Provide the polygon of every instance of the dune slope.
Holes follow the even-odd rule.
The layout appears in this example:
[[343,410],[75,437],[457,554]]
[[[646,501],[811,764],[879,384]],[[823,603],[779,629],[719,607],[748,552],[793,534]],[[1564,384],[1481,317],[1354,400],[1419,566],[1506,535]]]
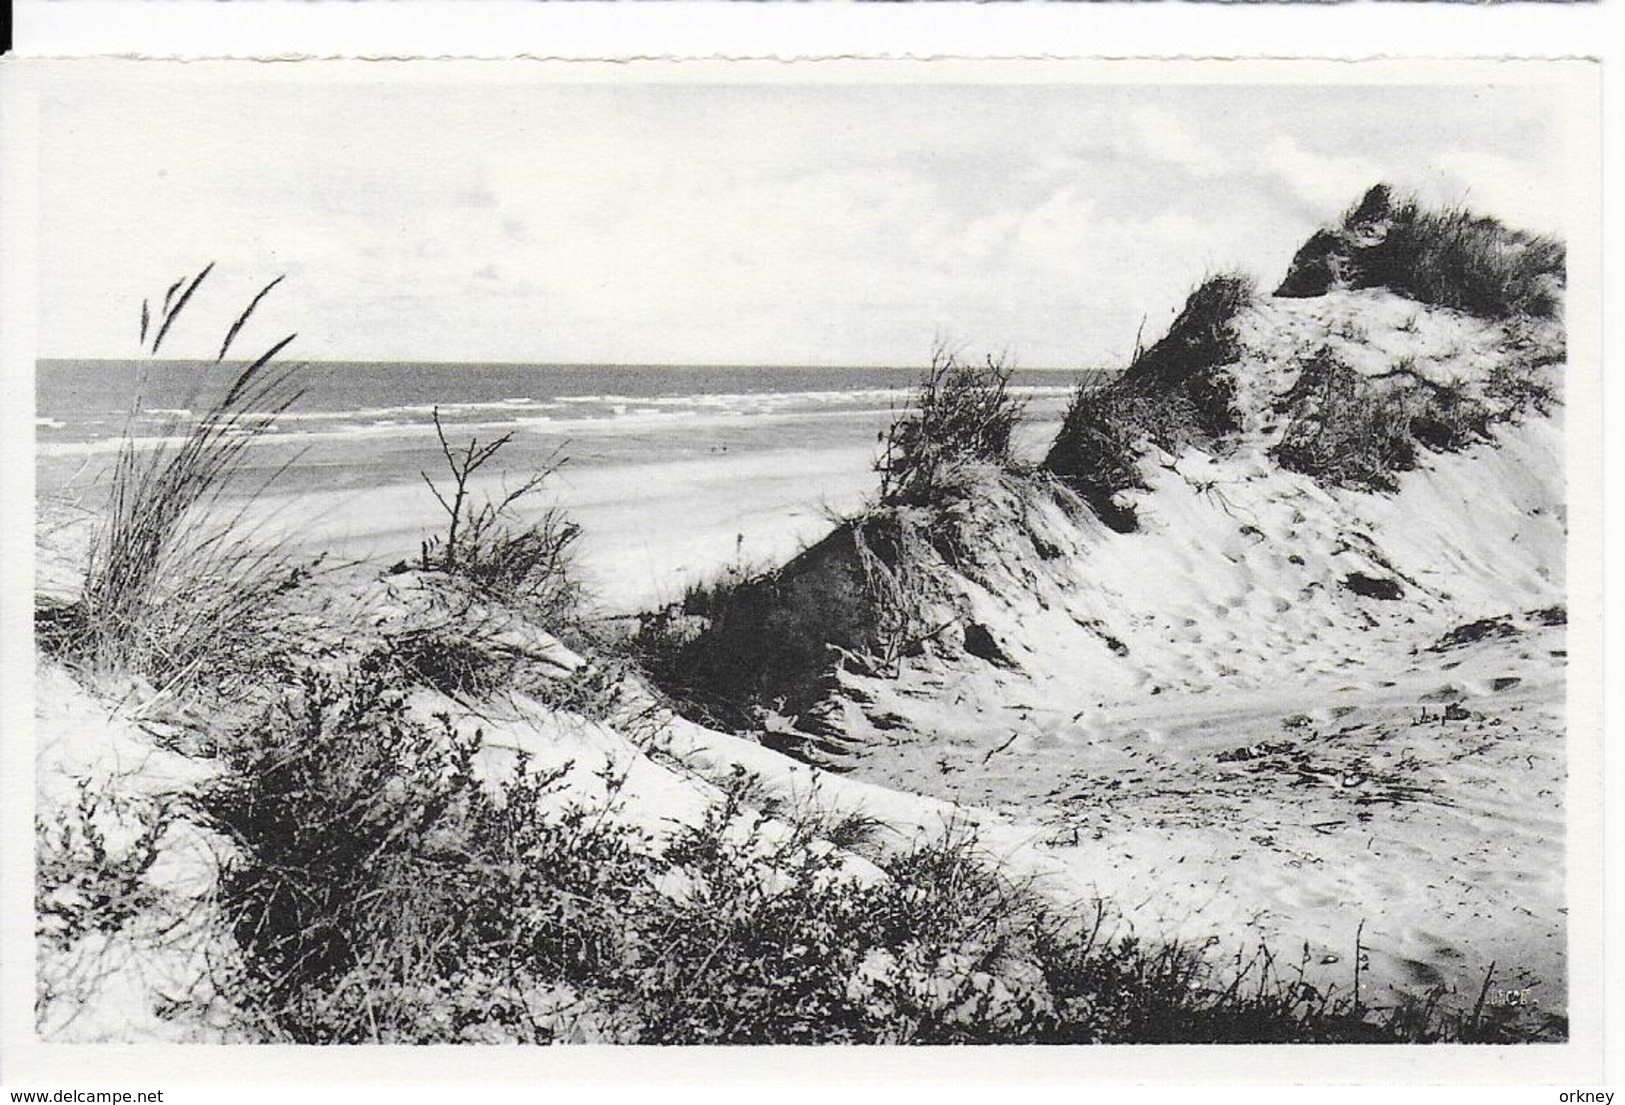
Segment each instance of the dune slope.
[[[765,741],[860,778],[998,812],[1029,830],[1057,892],[1110,897],[1148,934],[1309,949],[1319,975],[1352,987],[1357,938],[1363,996],[1438,994],[1471,1005],[1493,960],[1492,987],[1561,1011],[1564,991],[1563,863],[1565,540],[1559,331],[1554,323],[1493,323],[1373,289],[1255,302],[1234,317],[1230,358],[1202,368],[1225,382],[1236,418],[1221,438],[1147,447],[1137,462],[1140,487],[1118,493],[1137,523],[1122,533],[1049,481],[984,472],[946,517],[879,511],[846,526],[729,608],[692,647],[733,671],[734,688],[756,693]],[[1286,467],[1283,445],[1322,415],[1308,376],[1335,364],[1363,404],[1438,392],[1472,404],[1483,432],[1426,444],[1372,488]],[[902,643],[875,628],[885,612],[864,585],[877,558],[909,593],[916,633]],[[800,642],[789,659],[752,662],[739,646],[746,639]],[[1542,391],[1539,404],[1507,397],[1509,377]]]

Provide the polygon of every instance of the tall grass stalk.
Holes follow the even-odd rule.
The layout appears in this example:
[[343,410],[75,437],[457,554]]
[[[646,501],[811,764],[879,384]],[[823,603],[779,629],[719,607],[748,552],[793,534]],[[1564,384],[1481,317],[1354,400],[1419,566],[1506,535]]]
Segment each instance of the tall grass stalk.
[[[246,521],[246,507],[225,508],[222,495],[243,471],[250,447],[302,394],[295,380],[299,366],[276,361],[296,336],[289,334],[235,372],[222,392],[184,430],[180,415],[169,419],[154,442],[137,439],[133,411],[111,471],[107,506],[90,542],[82,591],[71,610],[46,619],[46,638],[75,660],[103,671],[128,671],[167,687],[184,682],[257,639],[268,600],[287,586],[295,571],[281,546],[260,541]],[[157,320],[143,302],[142,339],[153,333],[147,352],[155,354],[213,265],[172,286]],[[274,281],[238,316],[214,363],[221,364],[233,340]]]

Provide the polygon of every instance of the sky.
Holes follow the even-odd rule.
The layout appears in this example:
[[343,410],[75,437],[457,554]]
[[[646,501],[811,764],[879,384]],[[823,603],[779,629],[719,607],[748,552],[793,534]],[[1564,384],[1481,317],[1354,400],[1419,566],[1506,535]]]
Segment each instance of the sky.
[[1028,368],[1116,364],[1131,351],[1140,325],[1153,338],[1204,273],[1239,266],[1271,289],[1306,236],[1382,179],[1543,232],[1561,228],[1568,160],[1556,94],[1533,87],[1393,86],[555,83],[523,79],[291,81],[273,73],[228,83],[185,76],[128,83],[59,81],[40,104],[40,355],[48,357],[134,356],[141,299],[213,260],[217,267],[164,347],[176,356],[211,355],[237,312],[266,280],[286,274],[239,340],[246,351],[297,330],[297,355],[316,360],[914,365],[939,341],[1006,354]]

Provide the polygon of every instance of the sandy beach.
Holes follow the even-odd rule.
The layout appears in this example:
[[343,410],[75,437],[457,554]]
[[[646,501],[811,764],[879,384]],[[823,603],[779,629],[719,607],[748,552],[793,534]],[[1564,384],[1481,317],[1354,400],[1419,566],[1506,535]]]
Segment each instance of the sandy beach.
[[[765,565],[786,559],[829,527],[829,514],[854,510],[873,490],[870,448],[818,451],[764,451],[673,462],[562,470],[526,508],[556,504],[583,528],[578,557],[583,581],[607,611],[622,613],[648,609],[679,598],[687,584],[711,578],[730,565]],[[421,481],[350,491],[272,494],[261,500],[267,534],[284,534],[303,548],[345,558],[385,563],[415,557],[421,539],[442,529],[446,515]],[[476,496],[500,494],[502,479],[493,477],[471,485]]]
[[[648,460],[571,459],[590,444],[563,443],[564,465],[538,491],[516,505],[515,522],[532,520],[551,505],[564,510],[582,529],[577,556],[582,580],[605,613],[634,613],[679,599],[689,585],[708,581],[731,567],[759,570],[784,561],[827,531],[832,519],[854,512],[876,492],[874,431],[863,423],[842,427],[830,445],[775,448],[749,440],[742,447],[671,459],[660,456],[693,452],[690,427],[670,428],[671,449],[662,449],[660,437],[639,448]],[[445,529],[446,516],[418,473],[426,471],[444,486],[446,477],[428,425],[420,425],[409,438],[396,429],[383,444],[361,441],[312,453],[273,444],[239,483],[242,488],[260,488],[246,507],[230,493],[217,509],[222,518],[243,511],[242,524],[268,542],[284,542],[306,555],[383,566],[416,557],[422,540]],[[51,534],[52,562],[70,563],[80,555],[97,493],[89,490],[110,454],[65,448],[41,467],[41,510],[69,525]],[[468,488],[476,500],[500,496],[560,446],[521,439]],[[1041,415],[1023,427],[1017,446],[1029,457],[1038,457],[1059,423]],[[500,426],[480,432],[487,441],[502,431]],[[284,463],[291,466],[268,483],[263,482]]]

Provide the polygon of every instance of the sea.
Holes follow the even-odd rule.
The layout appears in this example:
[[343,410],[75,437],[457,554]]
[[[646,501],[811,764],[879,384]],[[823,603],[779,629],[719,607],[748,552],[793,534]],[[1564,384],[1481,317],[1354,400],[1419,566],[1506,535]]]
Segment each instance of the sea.
[[[441,460],[432,422],[436,414],[453,447],[511,435],[501,454],[501,465],[518,471],[562,458],[573,468],[674,461],[742,452],[846,447],[874,442],[907,405],[920,368],[767,366],[541,365],[458,363],[313,363],[297,372],[302,395],[290,409],[261,419],[253,463],[284,471],[283,480],[330,489],[416,481],[422,468]],[[176,437],[228,386],[237,366],[207,362],[44,360],[36,372],[36,461],[41,491],[108,464],[127,430],[145,445]],[[1087,370],[1016,370],[1009,391],[1027,404],[1029,448],[1038,448]]]

